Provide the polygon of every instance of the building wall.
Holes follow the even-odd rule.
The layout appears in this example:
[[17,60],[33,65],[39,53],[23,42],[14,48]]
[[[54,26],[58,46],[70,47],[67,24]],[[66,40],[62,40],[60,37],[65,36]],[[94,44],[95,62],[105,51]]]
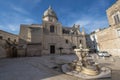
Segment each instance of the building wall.
[[[55,24],[57,23],[53,23],[51,24],[55,26],[55,32],[53,33],[50,32],[50,27],[51,23],[47,22],[45,23],[44,21],[43,26],[43,35],[42,40],[43,38],[42,42],[43,46],[43,54],[50,54],[50,45],[55,45],[55,50],[56,54],[59,54],[60,53],[59,48],[62,47],[63,48],[62,53],[67,53],[67,54],[71,53],[75,53],[74,52],[72,48],[74,46],[78,47],[80,43],[77,43],[81,41],[79,40],[82,40],[82,45],[83,43],[84,48],[86,48],[86,41],[85,36],[81,34],[82,35],[77,36],[79,35],[72,35],[72,36],[69,34],[63,34],[62,32],[62,28],[63,28],[60,23]],[[66,40],[68,40],[68,43],[66,43]]]
[[10,33],[9,33],[5,31],[0,30],[0,38],[1,36],[0,43],[0,58],[2,58],[9,57],[10,53],[10,51],[8,51],[8,47],[7,49],[8,45],[6,41],[6,39],[7,41],[9,37],[10,40],[12,44],[16,39],[16,42],[18,42],[18,36],[14,34]]
[[[62,48],[62,53],[71,54],[69,53],[74,53],[73,46],[74,46],[78,47],[80,43],[80,39],[81,40],[81,44],[82,42],[84,48],[86,48],[86,41],[85,34],[82,34],[82,33],[78,35],[74,34],[70,35],[71,34],[63,34],[62,32],[62,28],[63,28],[61,24],[57,22],[58,23],[43,22],[41,26],[40,25],[36,26],[32,25],[21,25],[20,35],[19,36],[20,39],[19,42],[20,40],[19,45],[25,46],[24,45],[26,44],[26,46],[28,46],[27,44],[29,43],[41,43],[40,48],[41,54],[50,54],[50,47],[51,45],[55,45],[55,52],[56,54],[60,54],[60,52],[59,48],[62,47],[63,49]],[[54,32],[52,32],[54,33],[50,32],[50,26],[53,25],[54,25],[55,29],[54,27]],[[32,48],[33,47],[29,47],[30,49],[28,50],[32,50]],[[66,40],[68,41],[66,44]],[[30,52],[32,51],[27,51]],[[29,37],[29,41],[28,39]],[[31,46],[33,46],[32,44]],[[22,51],[18,51],[20,52]],[[20,54],[22,53],[18,53]],[[34,56],[34,53],[33,54]]]
[[[116,4],[115,2],[111,7],[106,10],[107,15],[109,24],[111,26],[115,25],[115,22],[113,17],[116,13],[120,14],[120,0],[118,0],[117,2],[116,0]],[[120,18],[120,15],[119,16]]]
[[0,58],[4,58],[7,57],[7,53],[5,47],[6,41],[1,39],[0,40]]
[[102,51],[107,51],[114,56],[120,56],[120,36],[119,32],[120,28],[120,21],[119,23],[115,23],[115,21],[113,17],[114,15],[118,14],[120,20],[120,14],[117,12],[120,12],[120,0],[119,0],[114,4],[107,10],[107,14],[109,23],[110,26],[107,28],[98,32],[97,34],[98,40],[98,44],[101,52]]
[[[40,42],[38,45],[38,43],[36,44],[28,44],[27,47],[26,52],[26,56],[41,56],[42,54],[42,50]],[[33,53],[34,53],[34,54],[33,55]]]
[[0,30],[0,35],[3,39],[8,40],[9,37],[11,40],[12,41],[16,40],[18,43],[18,35],[13,34],[5,31]]
[[113,28],[114,27],[110,27],[97,33],[98,39],[98,44],[101,52],[102,51],[107,51],[114,56],[120,55],[120,42],[119,44],[120,38],[117,32],[117,29]]
[[[94,47],[95,45],[97,50],[98,49],[100,51],[107,51],[114,56],[115,56],[119,55],[120,57],[120,42],[119,44],[120,38],[120,20],[119,22],[120,18],[120,0],[118,0],[117,2],[116,0],[116,4],[115,2],[111,7],[106,10],[109,23],[109,27],[106,28],[101,30],[95,31],[93,31],[95,32],[91,34],[86,36],[87,40],[87,45],[88,47],[94,49],[92,48],[96,49]],[[119,19],[117,23],[116,22],[114,17],[116,16],[117,14]],[[93,38],[94,35],[95,41]]]
[[34,28],[35,27],[31,28],[31,33],[29,33],[30,35],[30,39],[29,37],[30,41],[30,42],[37,43],[41,43],[42,41],[43,33],[43,29],[39,28],[41,27]]
[[[42,24],[23,25],[19,26],[21,27],[20,29],[19,40],[19,44],[21,47],[19,52],[23,52],[22,51],[22,47],[23,49],[23,51],[27,49],[27,52],[31,52],[32,48],[31,46],[35,47],[33,46],[35,45],[30,45],[29,49],[28,50],[28,45],[31,44],[42,44],[38,46],[40,46],[41,53],[44,54],[50,54],[54,53],[55,54],[59,54],[61,53],[61,49],[62,49],[62,53],[71,54],[69,53],[74,53],[73,48],[73,47],[77,47],[78,49],[80,42],[83,44],[83,48],[86,48],[86,41],[84,29],[82,32],[80,32],[79,27],[79,25],[73,25],[73,27],[72,28],[68,27],[63,27],[61,23],[57,21],[59,20],[58,19],[55,12],[54,11],[50,6],[44,13],[43,16],[42,20]],[[33,52],[31,55],[36,53]],[[18,53],[20,54],[22,53]]]
[[29,34],[31,33],[29,27],[31,26],[27,25],[21,25],[20,27],[19,40],[19,44],[25,44],[27,40],[29,43],[31,39],[30,38],[31,35]]

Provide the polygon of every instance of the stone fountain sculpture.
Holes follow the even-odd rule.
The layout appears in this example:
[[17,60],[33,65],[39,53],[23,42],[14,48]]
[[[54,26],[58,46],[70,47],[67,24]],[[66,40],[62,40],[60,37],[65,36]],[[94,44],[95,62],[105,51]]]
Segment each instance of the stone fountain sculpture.
[[91,79],[102,78],[106,78],[111,77],[111,69],[106,67],[99,67],[99,65],[93,61],[93,60],[88,58],[86,55],[88,54],[89,50],[90,49],[84,49],[82,46],[82,44],[80,44],[78,49],[74,49],[75,52],[78,58],[72,62],[67,64],[62,65],[62,69],[64,73],[78,77],[85,79]]

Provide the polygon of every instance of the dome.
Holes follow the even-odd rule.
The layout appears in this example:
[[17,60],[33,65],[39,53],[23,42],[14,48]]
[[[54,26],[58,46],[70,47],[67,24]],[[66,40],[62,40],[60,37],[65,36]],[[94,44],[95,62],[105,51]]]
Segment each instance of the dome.
[[53,17],[57,19],[56,13],[55,13],[51,7],[50,5],[49,8],[44,12],[43,17],[43,18],[49,16],[49,17]]

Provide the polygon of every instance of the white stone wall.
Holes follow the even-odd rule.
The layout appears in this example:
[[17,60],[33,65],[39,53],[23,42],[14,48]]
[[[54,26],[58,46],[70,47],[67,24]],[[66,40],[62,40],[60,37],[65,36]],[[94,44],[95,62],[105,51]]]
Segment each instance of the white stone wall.
[[106,51],[113,56],[120,56],[120,49],[102,49],[102,51]]
[[[113,26],[115,23],[113,16],[114,14],[119,13],[120,13],[120,0],[118,0],[118,1],[111,6],[111,7],[106,10],[108,19],[109,25]],[[119,16],[120,16],[120,15],[119,14]]]
[[25,44],[28,40],[30,42],[31,41],[30,38],[29,33],[30,35],[30,31],[29,27],[31,26],[27,25],[21,25],[20,27],[19,40],[19,44]]

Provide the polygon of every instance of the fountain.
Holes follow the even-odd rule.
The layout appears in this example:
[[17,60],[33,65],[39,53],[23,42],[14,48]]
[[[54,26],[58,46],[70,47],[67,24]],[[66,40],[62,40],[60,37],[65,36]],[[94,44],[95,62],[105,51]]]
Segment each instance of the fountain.
[[111,77],[111,69],[106,67],[99,67],[98,63],[94,62],[93,59],[88,58],[87,55],[89,51],[89,49],[84,49],[82,46],[82,44],[80,44],[78,49],[74,49],[75,52],[78,58],[76,59],[78,60],[75,60],[70,63],[62,65],[62,71],[67,74],[71,75],[85,79],[91,79],[102,78],[106,78]]

